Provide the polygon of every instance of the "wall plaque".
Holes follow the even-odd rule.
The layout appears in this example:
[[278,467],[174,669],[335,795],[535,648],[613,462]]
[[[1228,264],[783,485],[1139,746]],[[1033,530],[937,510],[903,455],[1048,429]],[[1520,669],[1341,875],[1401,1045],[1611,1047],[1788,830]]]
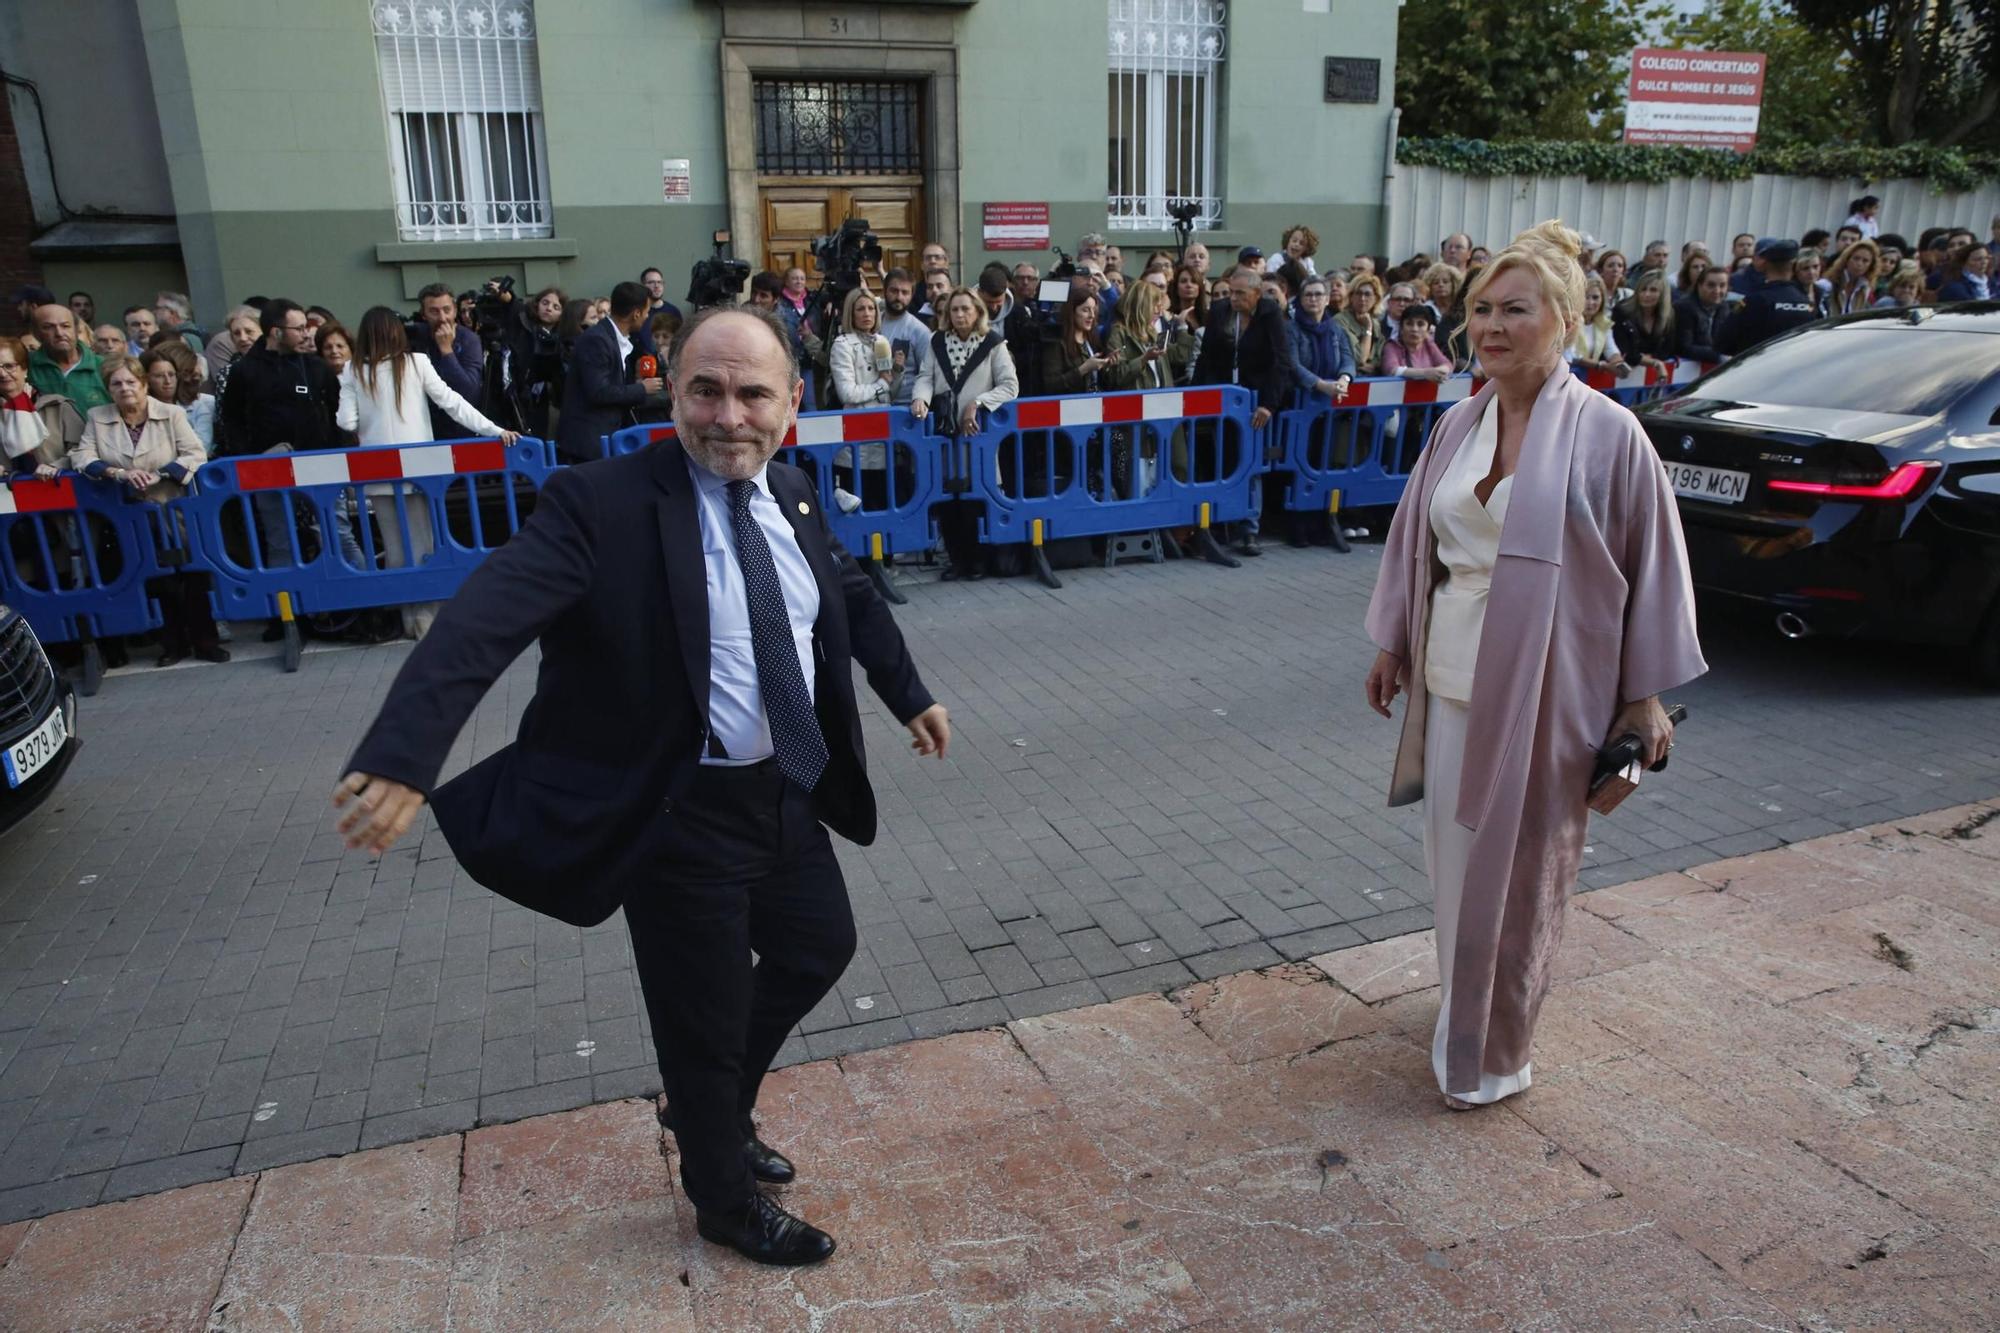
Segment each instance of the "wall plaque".
[[1373,104],[1380,99],[1380,60],[1376,58],[1326,57],[1324,68],[1324,101],[1330,103],[1352,103]]

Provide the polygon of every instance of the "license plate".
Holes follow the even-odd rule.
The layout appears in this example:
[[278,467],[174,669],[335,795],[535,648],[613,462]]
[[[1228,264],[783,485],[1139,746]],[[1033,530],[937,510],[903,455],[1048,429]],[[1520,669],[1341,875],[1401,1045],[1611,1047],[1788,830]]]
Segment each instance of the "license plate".
[[69,737],[63,707],[59,703],[53,713],[32,733],[9,746],[2,753],[9,787],[19,787],[56,756]]
[[1724,504],[1740,503],[1747,494],[1749,474],[1745,472],[1670,462],[1665,465],[1670,483],[1677,494],[1684,497]]

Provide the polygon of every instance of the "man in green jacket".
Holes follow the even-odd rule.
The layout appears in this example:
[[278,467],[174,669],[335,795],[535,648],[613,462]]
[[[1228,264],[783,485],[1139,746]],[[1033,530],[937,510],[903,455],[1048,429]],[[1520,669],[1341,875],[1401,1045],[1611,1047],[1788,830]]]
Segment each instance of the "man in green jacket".
[[101,362],[95,351],[78,340],[73,313],[65,304],[47,304],[36,308],[33,319],[42,347],[28,359],[28,379],[38,395],[57,394],[70,398],[80,412],[112,402],[100,375]]

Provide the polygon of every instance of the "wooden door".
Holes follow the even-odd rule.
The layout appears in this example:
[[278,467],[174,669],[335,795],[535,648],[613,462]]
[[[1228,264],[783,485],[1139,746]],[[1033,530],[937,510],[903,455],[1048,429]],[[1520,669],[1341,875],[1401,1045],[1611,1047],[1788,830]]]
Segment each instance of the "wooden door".
[[847,218],[866,218],[884,248],[884,268],[903,267],[915,274],[924,240],[921,177],[895,178],[850,178],[842,181],[766,178],[760,184],[764,238],[763,263],[767,269],[782,275],[790,266],[803,268],[814,285],[822,278],[811,247],[816,239],[834,233]]

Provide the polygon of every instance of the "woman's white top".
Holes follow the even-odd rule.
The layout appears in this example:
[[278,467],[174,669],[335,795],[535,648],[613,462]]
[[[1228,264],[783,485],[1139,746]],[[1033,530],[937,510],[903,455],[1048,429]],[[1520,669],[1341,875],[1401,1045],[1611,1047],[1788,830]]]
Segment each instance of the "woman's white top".
[[1879,218],[1862,216],[1859,212],[1849,216],[1842,225],[1846,227],[1853,227],[1860,231],[1865,239],[1875,240],[1879,237],[1880,229]]
[[1608,318],[1580,324],[1577,334],[1572,344],[1566,350],[1566,358],[1571,361],[1582,360],[1597,362],[1605,359],[1612,346],[1613,331]]
[[361,444],[367,446],[431,442],[434,438],[428,408],[432,402],[472,435],[497,436],[502,430],[442,380],[426,356],[406,355],[400,398],[397,394],[393,366],[386,361],[375,368],[372,391],[360,374],[357,363],[351,363],[341,372],[337,424],[343,429],[356,432]]
[[1491,471],[1498,440],[1498,409],[1489,402],[1467,443],[1461,448],[1434,492],[1429,516],[1437,544],[1437,557],[1447,570],[1447,578],[1435,587],[1432,597],[1425,667],[1426,689],[1449,700],[1471,701],[1473,672],[1513,476],[1500,479],[1487,503],[1480,502],[1475,488]]
[[891,384],[881,378],[876,359],[877,333],[844,332],[836,338],[830,353],[830,367],[839,404],[848,407],[877,403],[886,404],[892,400]]

